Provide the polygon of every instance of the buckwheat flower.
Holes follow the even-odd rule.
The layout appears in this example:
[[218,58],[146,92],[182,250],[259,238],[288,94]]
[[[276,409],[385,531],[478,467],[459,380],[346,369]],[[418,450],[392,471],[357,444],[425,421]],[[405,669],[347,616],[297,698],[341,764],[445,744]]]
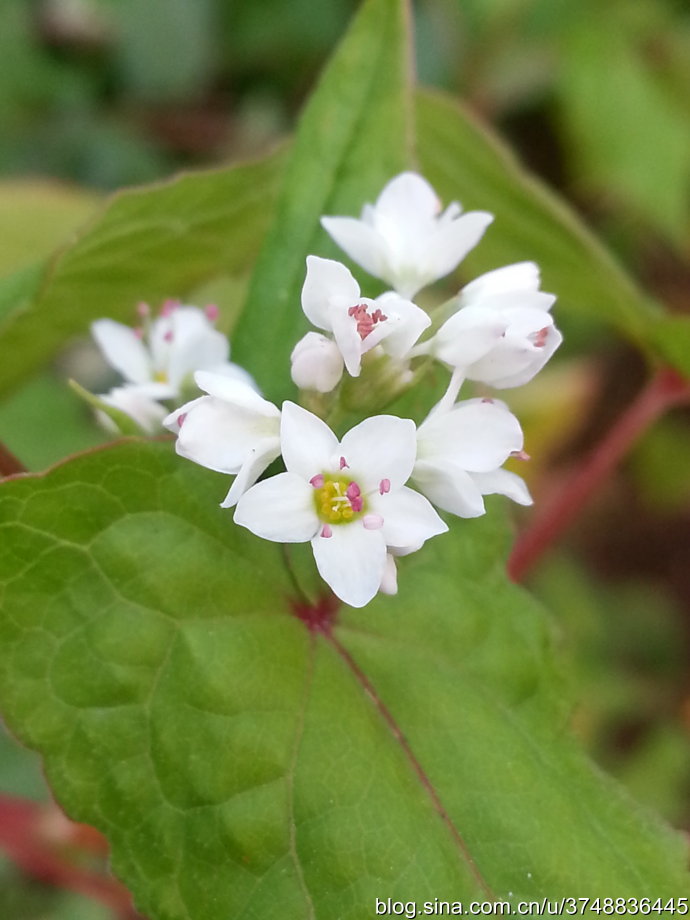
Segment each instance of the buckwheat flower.
[[210,306],[205,311],[193,306],[182,305],[169,301],[163,306],[160,316],[148,322],[148,307],[141,305],[144,325],[138,330],[110,319],[96,320],[91,327],[92,333],[106,361],[124,377],[127,385],[137,387],[141,393],[158,400],[178,397],[195,370],[210,370],[237,376],[246,375],[238,366],[228,362],[229,344],[225,335],[215,329],[214,322],[217,316],[217,308]]
[[439,329],[434,337],[419,348],[429,351],[446,364],[461,371],[466,379],[488,384],[496,388],[509,388],[525,384],[542,368],[561,343],[562,338],[549,312],[556,296],[539,290],[539,269],[534,263],[524,262],[503,267],[480,276],[462,290],[458,299],[458,309]]
[[207,394],[185,404],[167,416],[162,424],[177,435],[176,453],[206,468],[236,476],[221,507],[233,507],[242,495],[280,454],[280,411],[271,403],[260,396],[253,387],[242,380],[199,370],[194,376],[197,386]]
[[241,497],[233,519],[262,538],[283,543],[310,541],[319,573],[340,599],[354,607],[363,607],[375,596],[387,574],[387,547],[419,546],[431,537],[448,529],[424,496],[404,486],[412,471],[416,452],[416,430],[413,421],[385,415],[368,418],[349,431],[340,442],[326,424],[294,403],[284,402],[281,419],[281,449],[287,471],[256,484]]
[[441,203],[431,185],[421,176],[413,172],[404,172],[387,183],[374,205],[365,205],[360,218],[326,216],[321,219],[322,225],[338,245],[357,263],[372,275],[385,281],[402,296],[410,299],[424,286],[450,273],[478,242],[493,219],[491,214],[479,211],[462,214],[460,204],[453,202],[442,212]]
[[313,325],[332,334],[349,374],[355,377],[359,375],[362,355],[378,345],[393,358],[400,359],[407,355],[423,330],[430,325],[430,317],[413,303],[392,292],[387,292],[374,300],[362,297],[359,286],[349,270],[337,261],[312,256],[307,257],[307,272],[302,291],[302,306],[305,314]]
[[343,360],[340,350],[334,341],[319,333],[309,332],[296,345],[291,354],[291,375],[294,382],[300,389],[308,389],[323,393],[331,392],[340,381],[343,371]]
[[[126,414],[145,434],[153,434],[159,432],[167,410],[149,396],[139,392],[135,387],[114,387],[106,394],[99,395],[98,400],[104,404]],[[119,432],[118,426],[104,411],[98,411],[97,416],[100,423],[110,431]]]
[[464,518],[480,516],[485,513],[483,495],[502,494],[523,505],[530,505],[532,501],[524,481],[518,475],[500,468],[511,455],[526,459],[523,449],[523,435],[518,421],[503,402],[483,399],[471,399],[457,403],[451,410],[433,413],[420,425],[417,435],[418,450],[412,481],[436,506]]

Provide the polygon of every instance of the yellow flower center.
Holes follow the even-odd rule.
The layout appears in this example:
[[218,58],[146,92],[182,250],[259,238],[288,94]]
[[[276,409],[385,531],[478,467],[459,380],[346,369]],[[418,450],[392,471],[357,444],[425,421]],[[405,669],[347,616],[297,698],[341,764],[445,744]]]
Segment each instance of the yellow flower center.
[[340,524],[347,523],[358,518],[365,513],[365,500],[357,483],[348,476],[333,474],[324,474],[313,478],[312,483],[314,487],[314,501],[317,514],[322,521],[328,524]]

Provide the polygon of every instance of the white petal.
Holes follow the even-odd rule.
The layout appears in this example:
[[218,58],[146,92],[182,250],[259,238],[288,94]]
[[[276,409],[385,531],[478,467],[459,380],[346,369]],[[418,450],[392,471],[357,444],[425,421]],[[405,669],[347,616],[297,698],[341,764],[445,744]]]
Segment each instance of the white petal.
[[[159,432],[166,413],[165,408],[142,392],[138,386],[124,386],[114,388],[99,397],[102,402],[125,413],[145,432],[150,434]],[[103,423],[112,430],[112,426],[105,422]]]
[[431,220],[441,212],[441,203],[432,186],[419,174],[409,171],[399,174],[387,183],[376,201],[375,210],[393,223],[408,227],[416,232],[420,223]]
[[433,414],[418,428],[418,456],[419,460],[451,459],[465,471],[489,472],[502,465],[512,452],[521,450],[523,446],[523,434],[517,418],[501,404],[477,399],[458,403],[451,411]]
[[281,422],[281,449],[287,470],[301,477],[307,484],[314,475],[329,470],[335,456],[339,450],[339,441],[324,421],[306,410],[290,401],[283,402]]
[[210,396],[205,396],[187,405],[187,413],[180,427],[178,421],[183,409],[171,415],[177,415],[179,430],[175,448],[178,454],[212,470],[230,474],[238,473],[248,454],[263,440],[270,439],[275,446],[275,457],[280,453],[279,423],[277,418],[269,418]]
[[381,530],[366,530],[360,520],[349,524],[332,526],[330,537],[323,537],[319,532],[311,541],[317,567],[321,576],[341,600],[354,607],[361,607],[367,604],[378,591],[383,577],[386,561],[386,548]]
[[321,224],[331,237],[346,254],[366,271],[375,277],[380,278],[386,269],[387,261],[387,249],[385,242],[377,232],[365,222],[351,217],[321,217]]
[[254,484],[271,462],[279,456],[280,452],[279,439],[267,439],[258,443],[243,460],[241,467],[220,507],[228,508],[233,507],[244,493]]
[[308,332],[296,345],[291,354],[291,375],[294,383],[301,389],[312,389],[322,393],[331,392],[337,385],[342,377],[343,369],[343,362],[342,355],[335,342],[320,333]]
[[398,589],[397,582],[397,570],[394,556],[388,552],[386,558],[386,562],[379,590],[382,594],[393,595],[397,594]]
[[498,342],[505,331],[507,323],[500,314],[477,307],[465,307],[454,314],[442,325],[432,340],[432,351],[439,359],[456,368],[464,368],[480,359]]
[[255,388],[239,377],[208,371],[199,371],[193,376],[198,387],[209,395],[251,412],[262,415],[268,418],[279,418],[280,412],[275,405],[261,397]]
[[404,487],[397,491],[382,495],[373,495],[369,500],[369,505],[372,511],[381,515],[384,521],[382,531],[387,546],[398,547],[419,546],[432,537],[448,530],[447,526],[426,498],[414,490]]
[[461,292],[460,297],[461,304],[476,303],[491,295],[521,291],[538,291],[540,282],[540,274],[539,267],[533,262],[526,261],[502,267],[486,273],[478,277],[464,287]]
[[301,300],[303,311],[312,324],[327,331],[331,331],[331,320],[330,307],[334,297],[338,303],[357,305],[360,295],[360,289],[350,271],[339,262],[310,255],[306,260],[307,272],[301,295]]
[[402,486],[411,475],[416,455],[416,427],[412,420],[386,415],[367,418],[353,428],[343,437],[340,448],[342,454],[352,471],[353,475],[364,492],[377,491],[382,480],[386,479],[390,481],[390,490],[394,491]]
[[493,379],[491,385],[497,388],[508,388],[522,385],[528,382],[539,372],[562,342],[562,334],[554,327],[550,327],[547,334],[545,345],[540,349],[536,349],[529,364],[520,371],[510,374],[506,374]]
[[201,371],[201,373],[207,372],[213,374],[233,379],[248,386],[260,395],[260,388],[251,374],[245,369],[239,365],[232,362],[224,362],[220,364],[209,366],[206,371]]
[[523,479],[516,474],[507,470],[499,469],[488,473],[472,474],[473,479],[483,495],[498,494],[506,496],[519,504],[527,506],[534,503]]
[[140,384],[151,380],[153,375],[151,360],[147,350],[142,341],[133,329],[110,319],[101,319],[92,323],[91,332],[106,361],[124,377],[128,382]]
[[358,377],[361,369],[361,357],[363,350],[363,342],[357,330],[357,324],[353,317],[349,316],[346,307],[337,305],[330,308],[329,313],[329,326],[332,330],[337,345],[349,374],[354,377]]
[[434,281],[450,273],[478,243],[486,229],[493,220],[493,215],[487,212],[476,211],[466,213],[439,229],[428,241],[425,255],[428,268],[428,282]]
[[287,471],[258,483],[242,495],[235,510],[234,521],[262,538],[277,542],[305,542],[313,537],[320,525],[314,506],[312,487],[298,476]]
[[419,461],[414,467],[413,482],[436,506],[464,518],[478,517],[486,512],[480,489],[469,474],[457,465],[450,462],[434,461],[436,462]]
[[177,435],[181,429],[183,423],[189,411],[194,407],[200,404],[205,397],[198,397],[175,409],[164,418],[162,424],[168,430]]
[[[405,357],[425,329],[431,324],[431,320],[427,313],[412,302],[399,296],[393,292],[388,292],[375,299],[374,304],[386,314],[394,314],[399,318],[399,322],[392,324],[382,341],[382,346],[387,353],[398,359]],[[387,321],[380,325],[386,326]]]

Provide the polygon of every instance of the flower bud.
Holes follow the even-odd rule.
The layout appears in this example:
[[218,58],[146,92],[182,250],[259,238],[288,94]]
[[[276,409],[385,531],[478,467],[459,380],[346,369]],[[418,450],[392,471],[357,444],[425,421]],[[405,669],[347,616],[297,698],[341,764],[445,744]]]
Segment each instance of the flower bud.
[[301,389],[315,390],[321,393],[331,392],[337,385],[341,378],[344,366],[342,356],[335,342],[320,333],[309,332],[298,342],[291,354],[291,373],[294,383]]

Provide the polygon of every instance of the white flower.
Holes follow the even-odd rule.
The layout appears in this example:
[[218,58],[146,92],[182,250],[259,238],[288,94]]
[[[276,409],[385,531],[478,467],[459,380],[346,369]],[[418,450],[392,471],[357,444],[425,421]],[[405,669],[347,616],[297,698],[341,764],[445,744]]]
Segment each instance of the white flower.
[[195,374],[196,385],[207,394],[183,405],[165,418],[163,424],[177,435],[176,450],[178,454],[210,469],[237,476],[221,506],[233,507],[246,489],[253,485],[267,467],[280,453],[280,413],[276,406],[264,399],[244,381],[208,372],[200,371]]
[[416,453],[415,425],[411,420],[385,416],[370,417],[355,427],[340,442],[324,422],[292,402],[284,402],[281,420],[281,448],[287,471],[256,484],[241,497],[233,519],[264,539],[286,543],[311,541],[316,564],[321,575],[340,599],[354,607],[362,607],[374,597],[384,580],[387,566],[387,548],[420,545],[431,537],[448,529],[424,496],[404,486],[411,473]]
[[[126,386],[113,388],[106,394],[99,395],[98,400],[108,406],[125,413],[130,418],[147,434],[153,434],[159,431],[167,410],[152,398],[140,392],[135,388]],[[119,432],[118,426],[104,411],[98,411],[97,416],[101,424],[110,431]]]
[[414,304],[392,292],[388,292],[373,300],[361,296],[359,286],[349,270],[337,261],[310,256],[307,259],[307,273],[302,292],[302,306],[305,314],[312,324],[321,329],[332,333],[349,374],[355,377],[359,375],[362,355],[379,344],[388,355],[400,360],[409,352],[423,330],[430,325],[430,319],[426,313]]
[[335,342],[319,333],[309,332],[296,345],[291,354],[291,375],[294,382],[300,389],[309,389],[324,393],[331,392],[337,385],[342,377],[343,369],[343,361],[341,353]]
[[545,364],[563,340],[549,312],[556,296],[539,290],[539,268],[532,262],[523,262],[501,268],[482,275],[463,289],[458,298],[459,309],[440,328],[434,337],[422,346],[448,365],[462,371],[465,378],[500,388],[515,387],[528,382]]
[[365,205],[360,219],[349,217],[323,217],[320,222],[338,245],[356,262],[372,275],[385,281],[404,297],[411,298],[424,286],[450,273],[478,242],[493,218],[489,213],[479,211],[462,214],[460,205],[454,202],[441,214],[441,204],[433,189],[425,179],[413,172],[405,172],[392,179],[384,188],[374,206]]
[[530,505],[532,501],[524,481],[516,474],[500,468],[510,455],[522,456],[523,437],[519,422],[502,402],[483,399],[472,399],[458,403],[448,411],[433,412],[419,427],[417,436],[418,450],[413,475],[414,484],[437,506],[461,517],[477,517],[485,512],[483,494],[502,494],[523,505]]
[[159,316],[143,329],[137,330],[110,319],[99,319],[92,324],[92,333],[106,361],[124,377],[128,385],[137,387],[140,393],[159,400],[177,397],[195,370],[206,370],[251,378],[237,366],[228,362],[229,342],[223,334],[214,328],[215,308],[207,308],[207,312],[196,307],[167,302]]

